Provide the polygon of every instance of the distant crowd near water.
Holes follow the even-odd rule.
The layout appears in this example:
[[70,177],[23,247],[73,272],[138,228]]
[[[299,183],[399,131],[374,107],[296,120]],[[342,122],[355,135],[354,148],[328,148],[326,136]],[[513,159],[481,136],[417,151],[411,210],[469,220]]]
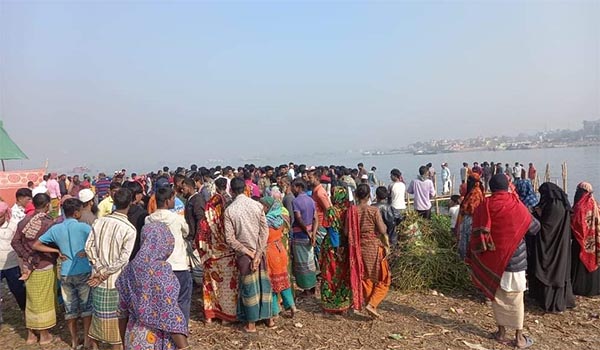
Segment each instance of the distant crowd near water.
[[376,167],[314,166],[299,165],[219,167],[164,168],[148,174],[137,174],[123,169],[110,175],[87,176],[48,173],[42,182],[17,190],[13,207],[0,200],[0,268],[10,290],[24,315],[28,344],[50,345],[55,339],[52,330],[57,324],[57,308],[61,302],[73,348],[97,349],[102,342],[116,349],[191,349],[188,330],[193,296],[202,299],[202,319],[207,323],[237,324],[244,333],[275,330],[280,313],[297,314],[297,298],[318,298],[324,313],[343,314],[350,312],[364,313],[377,320],[386,316],[378,307],[389,292],[394,271],[390,270],[389,257],[399,246],[398,228],[413,210],[424,220],[432,219],[432,199],[443,197],[448,200],[449,227],[456,240],[456,253],[468,266],[472,282],[490,301],[498,328],[492,335],[499,343],[528,349],[535,341],[523,332],[525,292],[546,312],[560,312],[575,306],[574,294],[589,296],[600,294],[600,216],[590,183],[580,182],[572,201],[558,183],[542,182],[534,163],[465,162],[455,175],[445,161],[437,168],[430,163],[408,173],[395,168],[383,176]]

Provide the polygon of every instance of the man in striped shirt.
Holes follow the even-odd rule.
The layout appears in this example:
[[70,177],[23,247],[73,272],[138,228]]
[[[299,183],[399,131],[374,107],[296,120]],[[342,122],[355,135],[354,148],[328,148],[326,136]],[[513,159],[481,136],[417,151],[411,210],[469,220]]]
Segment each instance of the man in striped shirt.
[[113,350],[122,349],[117,315],[118,303],[118,294],[115,283],[122,270],[128,262],[134,246],[136,234],[136,229],[128,220],[127,213],[132,201],[132,193],[129,189],[121,188],[113,196],[115,211],[111,214],[96,220],[86,244],[85,250],[89,260],[93,267],[93,273],[88,283],[93,289],[92,295],[93,313],[89,336],[92,340],[94,349],[98,349],[98,340],[112,345]]
[[98,179],[95,184],[96,192],[96,193],[98,197],[98,202],[102,201],[107,194],[108,194],[111,182],[111,180],[103,173],[98,174]]

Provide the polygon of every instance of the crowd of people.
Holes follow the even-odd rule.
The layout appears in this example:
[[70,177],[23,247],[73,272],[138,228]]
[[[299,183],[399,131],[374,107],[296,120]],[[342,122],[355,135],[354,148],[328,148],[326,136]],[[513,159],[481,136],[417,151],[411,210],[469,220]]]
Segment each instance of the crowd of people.
[[[193,295],[201,295],[202,319],[207,323],[242,323],[244,332],[257,333],[257,323],[273,330],[280,312],[297,313],[296,298],[319,298],[324,313],[342,313],[352,309],[378,319],[383,317],[378,308],[390,289],[392,277],[387,257],[398,241],[397,226],[402,222],[410,193],[415,211],[425,219],[431,218],[431,199],[437,195],[437,177],[432,164],[419,167],[417,177],[407,184],[400,170],[392,169],[389,186],[381,186],[374,167],[369,171],[360,163],[355,169],[338,166],[312,167],[290,163],[276,167],[197,167],[168,169],[144,175],[119,171],[110,178],[102,173],[95,178],[48,174],[42,183],[18,190],[13,208],[0,200],[0,270],[24,315],[28,344],[50,344],[54,339],[49,330],[57,324],[57,300],[62,299],[73,348],[97,349],[100,342],[110,344],[115,349],[190,349],[187,337]],[[590,184],[579,184],[572,208],[562,188],[546,182],[535,193],[536,171],[531,163],[527,172],[518,162],[514,167],[485,162],[461,168],[460,194],[451,196],[449,212],[457,240],[458,253],[469,264],[475,285],[491,300],[499,330],[493,335],[502,343],[513,342],[519,348],[531,346],[532,340],[523,334],[524,294],[526,288],[544,310],[554,313],[574,306],[573,294],[600,295],[600,219]],[[448,163],[441,166],[442,193],[449,193],[452,186]],[[516,329],[515,340],[506,339],[506,327]],[[79,340],[78,319],[82,320],[84,341]]]

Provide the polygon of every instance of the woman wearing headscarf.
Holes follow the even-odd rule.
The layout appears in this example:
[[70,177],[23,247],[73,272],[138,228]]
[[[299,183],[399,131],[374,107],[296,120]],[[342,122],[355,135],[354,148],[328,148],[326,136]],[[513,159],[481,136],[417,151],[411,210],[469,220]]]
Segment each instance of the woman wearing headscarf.
[[472,229],[472,215],[477,208],[483,201],[485,197],[483,192],[483,188],[480,179],[480,175],[476,173],[473,173],[468,176],[466,186],[466,193],[460,207],[459,214],[456,226],[458,229],[458,248],[459,254],[462,259],[466,258],[468,248]]
[[235,322],[237,318],[238,283],[239,275],[236,265],[235,253],[227,244],[225,240],[224,223],[224,216],[225,208],[229,205],[231,198],[227,193],[227,181],[224,177],[215,181],[217,191],[206,204],[205,211],[205,218],[201,220],[198,231],[196,244],[204,270],[203,283],[203,296],[204,316],[207,323],[211,322],[216,317],[224,322]]
[[598,206],[593,196],[593,190],[592,185],[586,182],[582,182],[578,186],[575,194],[573,212],[571,218],[571,228],[574,240],[572,243],[572,262],[571,275],[574,295],[591,296],[600,295],[600,270],[598,267],[600,260],[600,214]]
[[527,208],[532,208],[536,206],[538,202],[538,199],[533,186],[530,180],[526,179],[517,179],[514,184],[518,195],[520,199]]
[[541,223],[541,229],[540,234],[536,236],[534,256],[530,259],[532,275],[530,279],[530,295],[536,299],[541,307],[548,312],[561,312],[568,308],[576,306],[572,290],[571,279],[571,227],[570,223],[571,207],[566,193],[555,184],[547,182],[540,186],[540,201],[535,210],[535,215]]
[[390,245],[386,227],[378,207],[369,205],[370,187],[366,184],[360,184],[356,191],[356,196],[359,202],[357,207],[360,230],[359,241],[361,260],[363,268],[361,277],[363,298],[365,299],[366,306],[365,309],[371,316],[379,318],[382,316],[377,312],[377,307],[384,299],[388,293],[391,283],[391,275],[388,262],[386,258],[390,250]]
[[[281,203],[272,197],[264,197],[260,200],[265,209],[267,223],[269,228],[269,236],[267,242],[267,249],[266,253],[268,272],[273,292],[273,314],[278,315],[280,311],[279,308],[279,300],[278,295],[280,295],[283,306],[285,310],[290,310],[293,316],[297,311],[295,306],[293,293],[288,271],[288,252],[283,240],[283,232],[286,225],[286,221],[283,215],[283,208]],[[287,219],[289,223],[289,215]]]
[[166,260],[174,250],[174,238],[169,229],[164,223],[155,222],[146,224],[142,230],[140,250],[134,259],[126,266],[116,282],[116,287],[119,293],[119,326],[123,345],[125,349],[165,350],[170,349],[190,349],[187,338],[188,328],[184,315],[177,303],[179,292],[179,283],[170,265]]
[[355,309],[360,309],[362,305],[361,293],[353,293],[352,291],[361,291],[361,285],[359,264],[361,261],[358,236],[359,232],[358,213],[356,207],[350,203],[347,187],[334,187],[332,197],[332,207],[327,210],[327,220],[332,224],[327,229],[327,233],[323,240],[321,247],[321,300],[324,311],[330,313],[339,313],[347,311],[351,305]]

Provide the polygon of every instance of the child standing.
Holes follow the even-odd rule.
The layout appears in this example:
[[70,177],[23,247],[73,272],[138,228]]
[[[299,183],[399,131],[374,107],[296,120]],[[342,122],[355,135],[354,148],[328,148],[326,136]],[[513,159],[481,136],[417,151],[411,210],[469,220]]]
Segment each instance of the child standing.
[[453,195],[450,197],[450,201],[449,214],[451,218],[451,231],[456,233],[455,228],[459,214],[460,206],[460,195]]
[[[77,319],[82,318],[84,331],[84,347],[87,348],[90,342],[87,336],[91,322],[92,309],[91,298],[91,289],[88,283],[91,273],[91,267],[84,250],[87,239],[91,231],[91,225],[77,221],[80,217],[83,204],[79,199],[69,198],[63,202],[62,209],[66,220],[53,226],[34,243],[33,249],[41,252],[58,253],[62,261],[60,277],[62,295],[65,308],[65,317],[72,340],[72,348],[75,349],[80,346],[77,327]],[[55,244],[59,249],[48,246],[48,244]]]

